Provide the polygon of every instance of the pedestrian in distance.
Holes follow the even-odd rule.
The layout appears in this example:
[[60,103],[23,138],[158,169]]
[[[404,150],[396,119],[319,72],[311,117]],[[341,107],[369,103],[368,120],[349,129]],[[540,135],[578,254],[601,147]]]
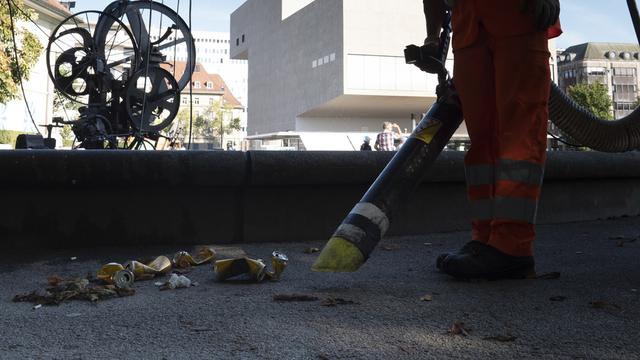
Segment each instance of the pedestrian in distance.
[[363,142],[360,148],[360,151],[372,151],[372,146],[371,148],[370,142],[371,138],[369,136],[365,136],[363,140]]
[[383,122],[383,131],[377,134],[376,141],[374,145],[375,151],[395,151],[396,149],[394,144],[397,139],[399,139],[401,132],[399,125],[394,123],[388,122]]

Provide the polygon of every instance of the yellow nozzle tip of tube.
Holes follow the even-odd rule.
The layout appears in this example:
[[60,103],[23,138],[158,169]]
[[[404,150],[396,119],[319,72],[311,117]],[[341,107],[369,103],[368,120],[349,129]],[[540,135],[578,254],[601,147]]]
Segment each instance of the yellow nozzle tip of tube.
[[358,270],[360,266],[364,263],[365,259],[360,250],[352,243],[340,237],[332,237],[323,249],[311,268],[312,271],[319,272],[353,272]]

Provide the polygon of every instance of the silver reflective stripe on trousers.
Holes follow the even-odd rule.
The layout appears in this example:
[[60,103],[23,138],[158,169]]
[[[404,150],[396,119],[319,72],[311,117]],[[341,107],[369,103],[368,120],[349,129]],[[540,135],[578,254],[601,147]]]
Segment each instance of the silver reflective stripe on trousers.
[[489,164],[465,166],[465,173],[468,186],[487,185],[492,185],[497,181],[504,180],[520,182],[530,185],[541,185],[543,180],[544,170],[542,165],[526,161],[503,159],[498,162],[497,167]]
[[382,235],[385,234],[389,227],[389,220],[385,213],[375,205],[371,203],[357,203],[350,213],[359,215],[365,217],[378,226]]
[[542,165],[526,161],[525,161],[503,159],[499,161],[496,178],[499,180],[508,180],[520,182],[532,185],[541,185],[544,174],[544,169]]
[[473,219],[478,220],[485,220],[502,219],[523,221],[528,223],[535,224],[537,209],[537,201],[531,199],[521,198],[507,198],[500,197],[493,199],[477,200],[471,202],[471,214]]

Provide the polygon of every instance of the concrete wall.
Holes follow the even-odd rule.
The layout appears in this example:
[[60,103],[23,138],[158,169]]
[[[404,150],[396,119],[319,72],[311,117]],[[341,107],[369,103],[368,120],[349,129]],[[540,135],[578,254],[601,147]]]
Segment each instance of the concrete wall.
[[344,33],[345,75],[345,94],[356,94],[398,96],[414,96],[433,97],[438,78],[434,75],[427,75],[416,68],[405,65],[403,49],[407,44],[422,44],[426,35],[426,25],[421,0],[407,0],[400,2],[388,1],[351,0],[344,2]]
[[[113,152],[79,151],[70,152],[2,151],[0,155],[0,186],[3,190],[0,205],[0,248],[40,246],[61,247],[107,245],[180,244],[219,244],[239,242],[326,240],[387,163],[393,153],[359,152]],[[561,223],[640,214],[640,153],[611,154],[562,152],[550,153],[539,214],[539,223]],[[393,220],[390,234],[402,235],[463,230],[469,229],[462,152],[445,152],[432,168],[430,174]]]

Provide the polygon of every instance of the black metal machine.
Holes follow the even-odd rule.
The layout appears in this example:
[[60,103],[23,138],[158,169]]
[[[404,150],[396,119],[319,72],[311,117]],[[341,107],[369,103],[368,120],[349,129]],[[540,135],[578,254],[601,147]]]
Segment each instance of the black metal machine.
[[[195,67],[195,45],[189,27],[177,12],[162,4],[151,0],[130,1],[118,0],[113,2],[102,11],[85,11],[70,16],[57,26],[50,37],[47,49],[47,64],[50,76],[58,93],[80,106],[78,120],[58,120],[58,123],[70,124],[80,147],[88,149],[137,149],[154,147],[154,143],[161,136],[160,131],[168,127],[176,117],[180,104],[180,93],[189,83]],[[186,55],[179,64],[175,61],[179,50]],[[174,59],[167,63],[167,57]]]

